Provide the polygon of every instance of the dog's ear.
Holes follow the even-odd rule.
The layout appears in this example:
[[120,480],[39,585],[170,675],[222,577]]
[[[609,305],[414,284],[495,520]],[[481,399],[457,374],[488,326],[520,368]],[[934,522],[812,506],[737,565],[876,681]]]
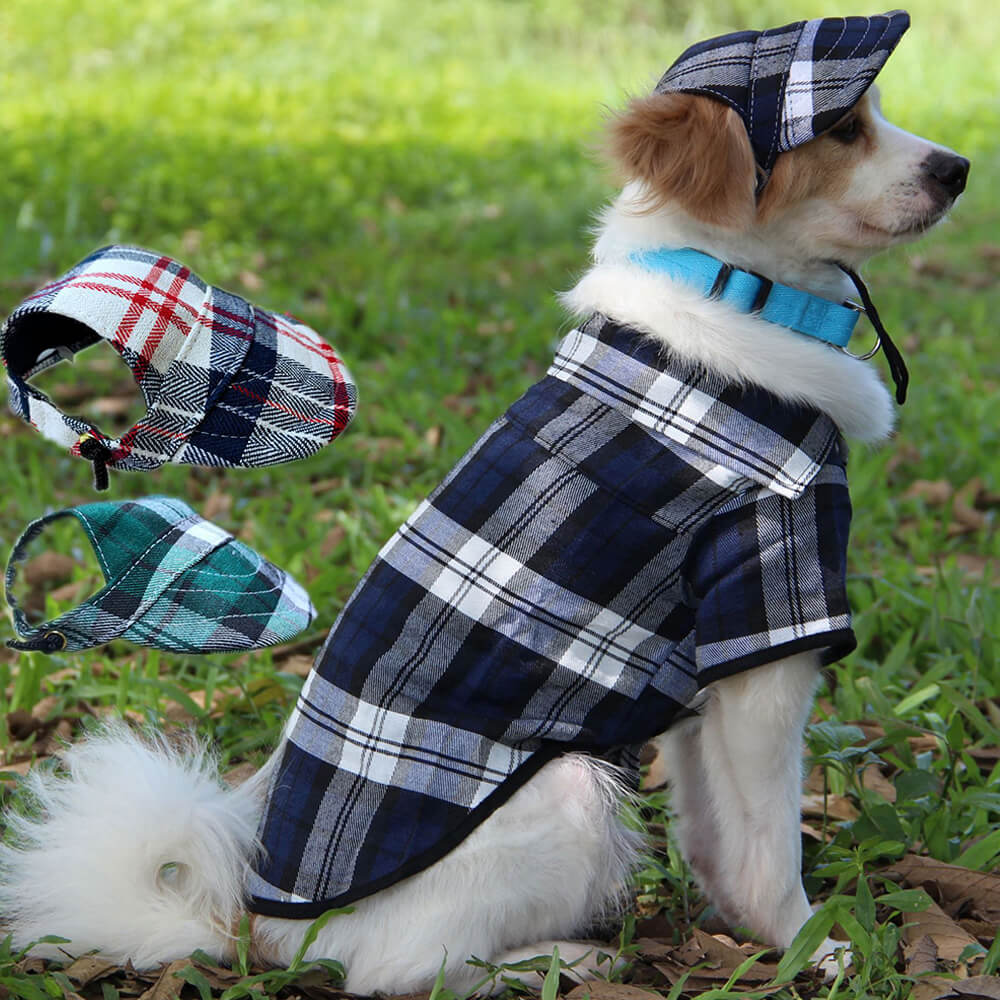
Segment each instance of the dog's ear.
[[752,221],[755,208],[755,161],[745,128],[735,111],[717,101],[698,95],[670,92],[632,100],[610,123],[608,149],[613,160],[629,179],[642,181],[648,193],[649,210],[675,203],[698,220],[728,228],[745,229]]

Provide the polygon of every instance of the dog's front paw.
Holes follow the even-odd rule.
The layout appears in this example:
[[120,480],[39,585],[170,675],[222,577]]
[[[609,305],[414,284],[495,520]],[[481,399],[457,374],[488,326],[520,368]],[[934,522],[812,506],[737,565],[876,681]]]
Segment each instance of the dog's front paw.
[[846,943],[826,938],[812,955],[812,964],[824,973],[824,981],[832,981],[836,976],[841,968],[845,969],[852,963],[852,952]]

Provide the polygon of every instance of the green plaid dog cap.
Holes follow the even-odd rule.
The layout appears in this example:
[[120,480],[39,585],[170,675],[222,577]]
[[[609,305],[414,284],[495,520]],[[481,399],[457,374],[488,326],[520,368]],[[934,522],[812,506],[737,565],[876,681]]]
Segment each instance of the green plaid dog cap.
[[[196,653],[237,651],[269,646],[297,635],[317,614],[305,590],[293,578],[216,525],[202,518],[179,499],[156,496],[137,500],[97,502],[57,511],[31,523],[15,544],[6,570],[6,596],[20,640],[7,641],[11,648],[49,653],[87,649],[119,638],[175,652]],[[32,626],[11,595],[17,564],[25,560],[27,547],[51,521],[71,516],[80,521],[99,561],[107,585],[77,607],[51,621]]]

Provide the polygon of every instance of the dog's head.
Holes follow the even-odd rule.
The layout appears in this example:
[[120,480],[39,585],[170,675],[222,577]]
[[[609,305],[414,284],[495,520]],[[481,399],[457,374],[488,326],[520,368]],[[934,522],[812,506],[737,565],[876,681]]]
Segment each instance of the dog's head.
[[820,260],[836,260],[853,265],[890,246],[912,240],[942,219],[965,187],[970,162],[946,148],[895,127],[881,113],[878,91],[873,86],[843,118],[817,138],[779,155],[764,188],[758,192],[758,169],[743,120],[727,105],[698,94],[667,92],[633,100],[611,123],[609,147],[613,158],[629,180],[640,182],[640,208],[681,213],[698,227],[704,227],[712,242],[782,244]]

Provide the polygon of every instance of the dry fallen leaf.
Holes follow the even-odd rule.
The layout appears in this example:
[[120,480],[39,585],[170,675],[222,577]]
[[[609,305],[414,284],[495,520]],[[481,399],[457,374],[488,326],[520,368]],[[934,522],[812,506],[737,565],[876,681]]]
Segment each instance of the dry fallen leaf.
[[46,721],[53,711],[60,704],[60,699],[54,695],[49,695],[43,697],[36,702],[31,710],[31,715],[38,720]]
[[864,787],[877,793],[891,803],[895,803],[897,794],[895,787],[882,773],[878,763],[873,762],[864,767],[861,773],[861,780]]
[[128,413],[137,401],[131,394],[127,397],[117,396],[105,396],[94,399],[90,404],[94,412],[101,416],[110,417],[122,416]]
[[140,1000],[174,1000],[179,996],[184,984],[184,980],[174,974],[191,964],[190,959],[181,959],[170,963],[163,968],[154,984],[141,995]]
[[805,822],[800,822],[800,832],[814,840],[828,843],[835,839],[835,831],[832,829],[828,829],[825,834],[819,829]]
[[924,500],[929,506],[943,506],[955,493],[953,485],[947,480],[938,480],[934,481],[918,479],[903,493],[903,498],[918,498]]
[[337,524],[332,527],[324,537],[320,545],[319,552],[321,557],[325,559],[330,557],[342,544],[346,537],[346,531],[342,525]]
[[221,515],[230,513],[233,501],[230,493],[218,490],[214,490],[208,496],[202,505],[201,510],[201,516],[207,520],[211,521],[217,518]]
[[[704,963],[708,964],[694,972],[687,982],[689,987],[703,987],[706,982],[715,984],[727,981],[748,956],[742,950],[727,943],[722,935],[714,936],[699,928],[695,928],[690,938],[682,945],[674,949],[654,966],[674,983],[692,967]],[[750,967],[737,982],[746,984],[772,982],[778,965],[761,960]]]
[[612,1000],[662,1000],[659,994],[626,984],[614,983],[601,980],[594,980],[579,984],[566,995],[566,1000]]
[[210,965],[203,962],[193,962],[194,967],[203,974],[210,987],[221,992],[238,982],[243,978],[238,971],[215,965]]
[[303,678],[308,676],[315,658],[309,655],[296,654],[285,658],[281,661],[280,666],[282,672],[290,673]]
[[45,972],[46,964],[44,959],[29,956],[16,963],[15,970],[20,973],[24,973],[35,974]]
[[14,773],[23,776],[27,774],[32,765],[33,761],[29,760],[26,760],[13,763],[0,765],[0,772]]
[[938,959],[951,963],[957,962],[960,956],[968,946],[977,944],[976,940],[964,930],[936,904],[932,903],[926,910],[907,914],[903,931],[904,941],[915,945],[924,937],[930,938],[936,949]]
[[5,721],[7,729],[12,738],[16,740],[26,740],[33,734],[44,729],[44,723],[25,709],[18,709],[7,713]]
[[49,591],[47,596],[56,603],[71,602],[74,604],[79,603],[84,597],[100,588],[89,581],[81,580],[64,584]]
[[1000,1000],[1000,977],[994,976],[974,976],[951,984],[952,996],[959,997],[963,1000]]
[[927,888],[935,898],[939,898],[944,909],[957,915],[961,908],[962,916],[970,916],[994,925],[1000,924],[1000,875],[975,871],[929,858],[909,854],[896,863],[885,873],[890,877],[899,877],[906,886]]
[[848,798],[830,793],[825,798],[821,793],[807,792],[802,797],[802,814],[809,817],[822,818],[824,814],[831,818],[843,821],[851,821],[858,818],[860,814],[858,809]]
[[[343,485],[343,477],[336,477],[313,481],[309,485],[310,492],[315,496],[341,488]],[[327,512],[321,511],[320,514],[328,514],[332,516],[333,512]]]
[[990,923],[980,920],[969,918],[961,918],[956,921],[967,933],[977,938],[988,947],[994,939],[998,931],[998,927]]
[[[975,553],[960,552],[948,556],[949,560],[953,559],[959,569],[966,578],[971,581],[983,580],[989,574],[990,578],[994,580],[1000,579],[1000,563],[995,559]],[[915,571],[919,576],[929,579],[936,578],[940,572],[940,566],[916,566]]]
[[33,588],[53,583],[65,583],[70,579],[77,565],[76,561],[71,557],[62,553],[52,552],[44,552],[26,562],[23,573],[25,580],[29,586]]
[[650,790],[660,788],[667,784],[669,777],[667,760],[668,756],[664,748],[664,739],[662,735],[653,739],[644,745],[641,758],[643,764],[648,765],[646,773],[642,776],[641,785],[642,790]]
[[242,784],[250,778],[257,772],[257,768],[250,762],[242,762],[229,770],[223,775],[223,779],[229,787],[236,787]]
[[58,720],[55,726],[38,745],[38,757],[48,756],[60,751],[71,742],[73,731],[73,725],[69,719],[63,718]]
[[[937,737],[929,735],[915,735],[907,737],[907,743],[914,754],[937,750],[941,746]],[[887,732],[880,724],[867,721],[852,721],[844,724],[858,727],[864,734],[864,743],[870,743],[885,737]]]
[[63,971],[67,978],[78,987],[82,987],[92,982],[103,978],[120,970],[119,966],[93,955],[85,955],[76,959],[67,967]]
[[933,938],[926,934],[916,939],[906,950],[906,968],[907,974],[916,976],[936,972],[937,967],[938,950]]
[[928,974],[938,972],[938,959],[948,964],[945,971],[968,974],[964,966],[956,966],[959,957],[968,946],[977,942],[935,904],[926,910],[906,915],[903,937],[909,946],[906,950],[908,975],[923,976],[913,987],[909,1000],[936,1000],[949,995],[954,984],[954,980],[938,975]]
[[906,1000],[944,1000],[953,994],[955,980],[941,976],[931,976],[921,977],[914,985]]
[[263,281],[259,275],[248,269],[244,269],[239,274],[239,281],[246,289],[252,292],[258,292],[263,286]]

